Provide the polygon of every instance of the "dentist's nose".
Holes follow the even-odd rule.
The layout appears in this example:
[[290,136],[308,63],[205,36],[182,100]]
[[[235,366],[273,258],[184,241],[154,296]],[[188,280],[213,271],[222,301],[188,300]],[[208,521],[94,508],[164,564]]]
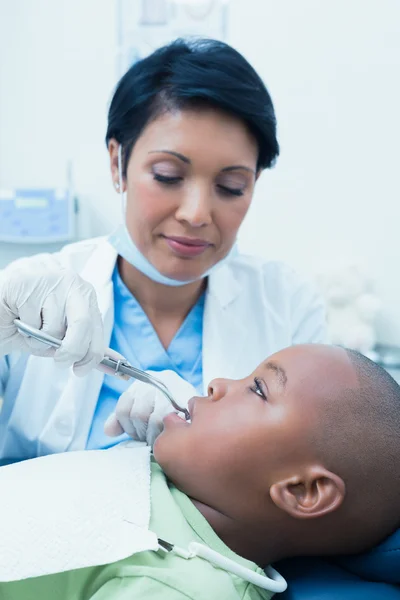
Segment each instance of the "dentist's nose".
[[211,209],[211,200],[209,192],[206,188],[206,186],[194,186],[186,192],[176,212],[176,219],[187,223],[192,227],[196,228],[205,226],[211,224],[212,220]]
[[213,401],[218,401],[224,397],[227,393],[232,382],[232,380],[219,378],[220,379],[215,379],[211,381],[208,387],[208,394],[209,398]]

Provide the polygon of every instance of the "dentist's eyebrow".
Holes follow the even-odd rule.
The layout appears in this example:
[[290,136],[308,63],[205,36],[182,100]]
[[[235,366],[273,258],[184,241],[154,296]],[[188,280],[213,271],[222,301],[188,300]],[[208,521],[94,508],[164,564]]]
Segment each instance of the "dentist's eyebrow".
[[[149,151],[149,153],[164,153],[169,154],[177,158],[183,162],[187,164],[191,164],[191,160],[183,154],[177,152],[164,149]],[[255,170],[243,165],[232,165],[221,169],[221,172],[227,172],[237,170],[245,170],[255,175],[256,174]]]
[[237,170],[245,170],[253,174],[253,175],[257,174],[255,170],[243,165],[232,165],[234,166],[229,166],[222,169],[221,171],[223,172],[227,172]]
[[172,151],[163,149],[159,149],[161,150],[154,150],[149,152],[149,154],[152,153],[164,153],[169,154],[177,158],[183,162],[187,164],[191,164],[191,160],[187,157],[177,152]]
[[280,366],[272,361],[269,361],[264,364],[265,368],[273,372],[278,381],[282,388],[285,388],[287,382],[287,378],[286,371]]

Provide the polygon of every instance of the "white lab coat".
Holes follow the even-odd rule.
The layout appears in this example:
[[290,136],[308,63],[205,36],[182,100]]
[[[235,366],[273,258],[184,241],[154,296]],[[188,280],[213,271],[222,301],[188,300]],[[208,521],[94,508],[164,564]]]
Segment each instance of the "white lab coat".
[[[312,286],[301,281],[288,267],[276,262],[263,262],[255,258],[238,255],[210,275],[205,304],[203,335],[203,376],[205,393],[210,380],[217,377],[240,378],[249,375],[260,362],[276,351],[293,344],[326,341],[324,306],[322,301]],[[3,398],[3,406],[0,415],[0,460],[27,458],[71,450],[84,450],[103,379],[103,374],[94,369],[84,378],[75,377],[71,370],[59,370],[51,359],[16,354],[0,359],[0,394]],[[109,346],[114,318],[112,277],[117,255],[105,237],[67,245],[57,256],[61,264],[74,270],[94,286],[105,326],[105,342]]]

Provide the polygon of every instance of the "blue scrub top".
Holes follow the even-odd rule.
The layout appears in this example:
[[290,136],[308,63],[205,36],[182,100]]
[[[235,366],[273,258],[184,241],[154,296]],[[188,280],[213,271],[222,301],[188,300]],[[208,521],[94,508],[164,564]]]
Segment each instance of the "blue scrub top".
[[[140,305],[123,282],[116,265],[112,278],[114,294],[114,326],[110,343],[110,347],[120,353],[134,366],[143,370],[161,371],[172,370],[194,386],[202,395],[202,337],[205,294],[201,296],[186,318],[167,349],[163,347],[151,323]],[[103,433],[104,422],[114,410],[119,397],[135,380],[125,381],[110,375],[106,375],[100,392],[86,446],[87,449],[106,449],[130,438],[125,434],[112,439]]]

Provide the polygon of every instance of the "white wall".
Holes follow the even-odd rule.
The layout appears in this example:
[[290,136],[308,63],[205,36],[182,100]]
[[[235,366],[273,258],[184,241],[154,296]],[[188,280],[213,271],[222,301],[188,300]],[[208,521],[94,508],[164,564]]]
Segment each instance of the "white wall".
[[107,108],[116,80],[116,30],[114,1],[106,0],[0,0],[0,187],[51,187],[65,184],[66,164],[69,159],[73,160],[74,177],[78,193],[82,200],[83,235],[106,231],[114,197],[109,177],[106,150],[104,142]]
[[[310,273],[323,262],[345,252],[362,259],[374,279],[384,306],[384,315],[380,325],[382,340],[400,343],[400,187],[399,172],[400,150],[400,3],[396,0],[334,0],[322,2],[318,0],[249,0],[242,2],[237,0],[231,25],[231,40],[254,64],[270,88],[277,110],[282,153],[274,172],[264,174],[259,184],[254,204],[242,233],[243,247],[247,250],[283,259]],[[243,35],[243,24],[251,13],[252,21],[251,34]]]
[[[400,253],[400,186],[398,173],[400,131],[400,3],[396,0],[245,0],[231,0],[229,40],[253,63],[269,86],[277,111],[282,154],[274,171],[265,173],[259,182],[255,200],[240,237],[243,250],[285,260],[307,273],[313,273],[322,262],[344,252],[361,257],[368,267],[384,305],[381,339],[400,343],[400,284],[398,280]],[[116,43],[115,0],[0,0],[0,187],[63,184],[67,158],[73,158],[75,179],[82,202],[81,235],[104,233],[119,217],[118,201],[110,185],[104,142],[107,106],[116,77]]]

